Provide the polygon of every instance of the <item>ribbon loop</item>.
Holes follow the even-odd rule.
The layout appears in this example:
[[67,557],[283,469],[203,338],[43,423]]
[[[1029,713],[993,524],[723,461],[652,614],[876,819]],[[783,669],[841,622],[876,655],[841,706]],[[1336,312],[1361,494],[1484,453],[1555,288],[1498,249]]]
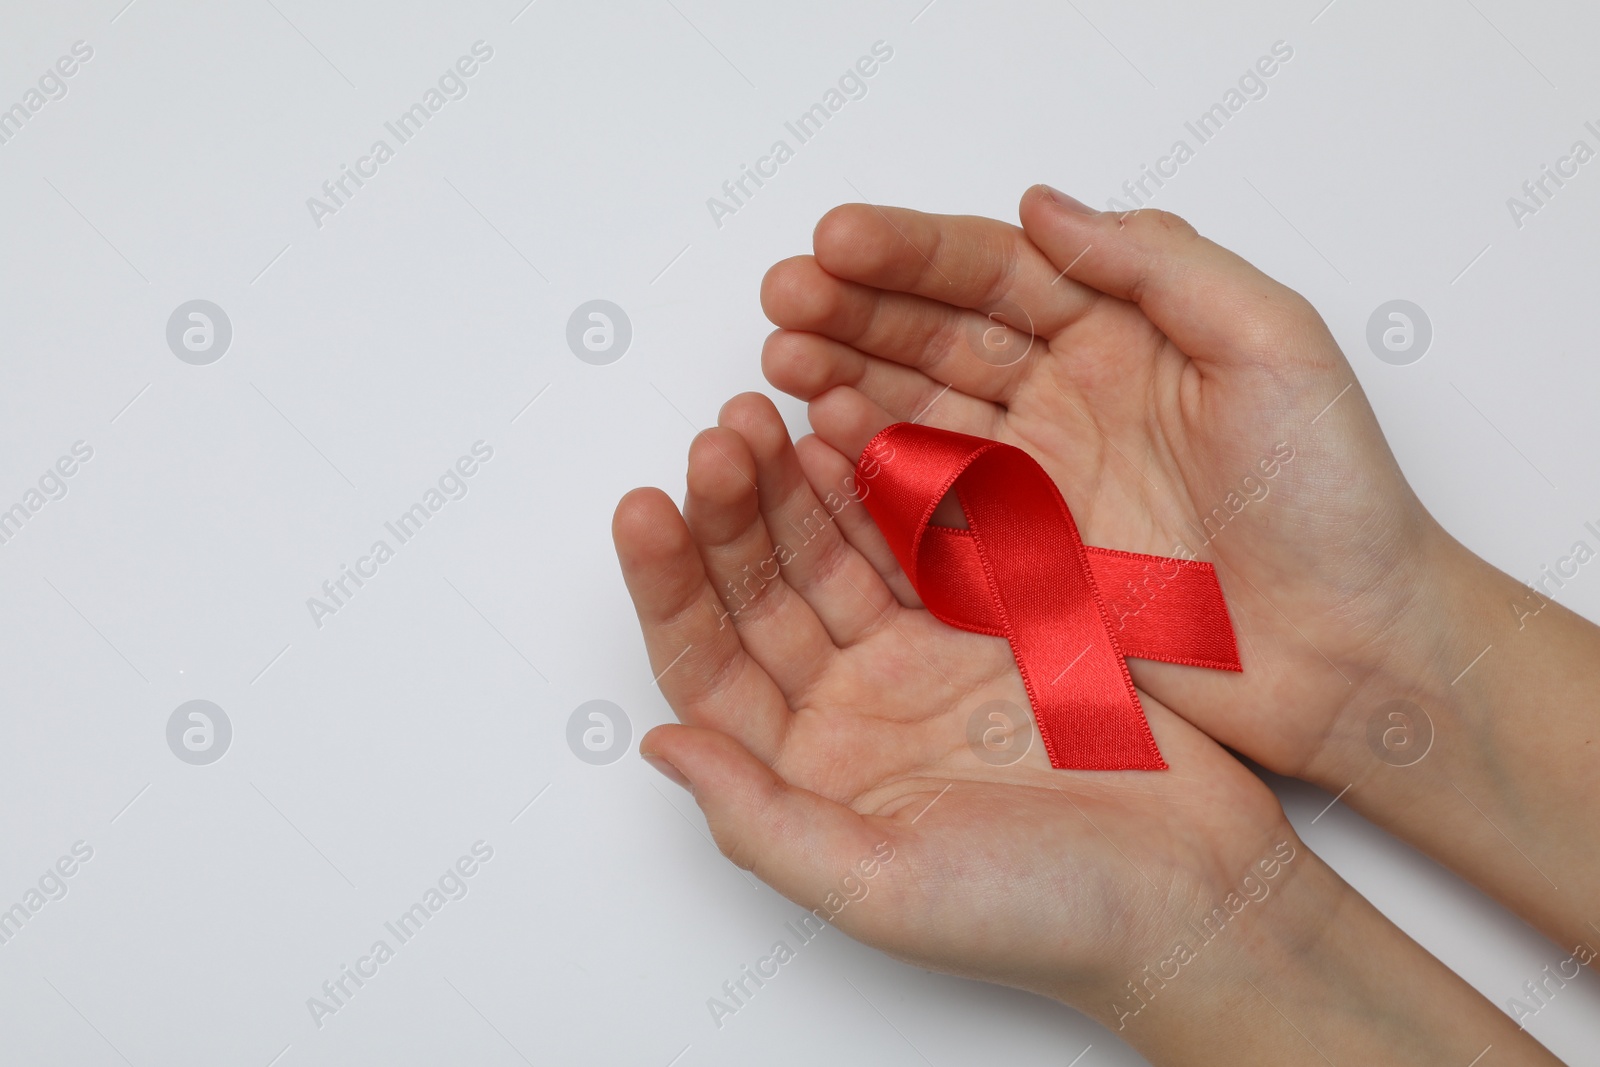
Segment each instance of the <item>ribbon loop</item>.
[[[1226,604],[1209,563],[1086,547],[1063,498],[1043,468],[1023,450],[998,442],[901,422],[885,429],[868,444],[857,464],[858,479],[871,479],[873,490],[862,499],[930,613],[953,627],[1007,638],[1019,667],[1052,767],[1078,769],[1165,769],[1124,660],[1130,656],[1225,670],[1242,671]],[[960,531],[930,523],[936,506],[953,489],[969,525]]]

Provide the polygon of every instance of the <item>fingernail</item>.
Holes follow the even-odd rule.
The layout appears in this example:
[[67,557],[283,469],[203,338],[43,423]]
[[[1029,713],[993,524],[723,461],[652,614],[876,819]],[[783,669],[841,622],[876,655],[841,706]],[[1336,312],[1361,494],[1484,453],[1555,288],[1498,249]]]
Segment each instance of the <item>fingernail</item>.
[[1047,185],[1040,185],[1053,201],[1077,213],[1089,215],[1098,214],[1096,210],[1073,197]]
[[661,756],[651,753],[642,753],[642,758],[664,776],[689,792],[693,795],[694,791],[692,784],[674,765]]

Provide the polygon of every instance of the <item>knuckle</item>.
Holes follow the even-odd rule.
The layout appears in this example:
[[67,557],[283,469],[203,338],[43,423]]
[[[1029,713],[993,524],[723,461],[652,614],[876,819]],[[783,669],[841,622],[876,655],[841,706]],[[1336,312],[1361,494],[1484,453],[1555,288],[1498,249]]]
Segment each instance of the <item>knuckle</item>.
[[1318,335],[1326,332],[1326,325],[1312,304],[1297,292],[1282,286],[1276,286],[1246,302],[1237,316],[1237,325],[1242,343],[1250,353],[1262,359],[1279,359],[1307,348]]
[[1186,242],[1200,238],[1199,232],[1185,219],[1174,213],[1158,209],[1137,211],[1128,221],[1138,232],[1168,242]]
[[[817,553],[808,576],[809,584],[821,588],[834,587],[848,577],[847,569],[853,555],[842,535],[833,524],[835,520],[829,515],[826,530],[821,534]],[[820,505],[816,510],[824,510]]]
[[703,672],[700,688],[702,701],[711,701],[732,690],[743,675],[748,662],[746,656],[740,652],[729,650]]

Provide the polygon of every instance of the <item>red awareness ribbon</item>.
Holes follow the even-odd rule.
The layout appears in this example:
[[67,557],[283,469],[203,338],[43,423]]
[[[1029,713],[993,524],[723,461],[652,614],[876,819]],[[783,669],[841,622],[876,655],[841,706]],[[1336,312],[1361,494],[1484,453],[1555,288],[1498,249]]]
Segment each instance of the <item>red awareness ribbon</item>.
[[[1165,769],[1125,662],[1130,657],[1241,672],[1234,633],[1214,568],[1205,562],[1086,547],[1063,497],[1043,468],[1021,448],[906,422],[883,429],[865,448],[856,467],[858,483],[871,482],[863,501],[928,610],[950,626],[1007,638],[1023,679],[1052,767],[1060,769]],[[930,524],[936,506],[952,487],[969,524],[964,530]]]

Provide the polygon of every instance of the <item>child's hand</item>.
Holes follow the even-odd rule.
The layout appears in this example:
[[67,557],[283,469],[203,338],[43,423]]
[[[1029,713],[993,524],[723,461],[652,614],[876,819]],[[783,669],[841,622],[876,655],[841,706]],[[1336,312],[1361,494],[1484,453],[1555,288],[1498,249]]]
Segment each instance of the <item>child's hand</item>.
[[1079,1007],[1160,1064],[1210,1065],[1360,1063],[1465,1063],[1489,1044],[1531,1063],[1552,1063],[1524,1033],[1380,916],[1299,842],[1269,789],[1219,746],[1147,694],[1144,706],[1168,772],[1052,771],[1037,739],[1015,763],[991,757],[972,729],[1005,728],[979,711],[991,701],[1006,701],[1032,736],[1026,696],[1006,641],[947,627],[919,608],[853,491],[852,461],[812,436],[796,452],[772,403],[754,394],[734,399],[692,446],[684,516],[659,490],[635,490],[619,505],[613,530],[659,685],[684,724],[652,729],[640,746],[647,759],[692,789],[723,852],[795,901],[826,916],[850,935],[918,965],[1032,990]]
[[[1600,776],[1594,772],[1595,694],[1600,691],[1600,630],[1480,561],[1437,526],[1404,480],[1351,369],[1319,315],[1300,297],[1165,212],[1096,213],[1039,186],[1022,198],[1023,230],[991,220],[853,205],[831,211],[816,228],[815,253],[777,264],[761,292],[775,331],[763,355],[770,381],[809,402],[812,426],[835,449],[852,456],[886,423],[909,419],[1020,445],[1056,480],[1088,544],[1165,555],[1193,553],[1216,563],[1240,643],[1242,675],[1132,659],[1134,682],[1210,736],[1279,772],[1309,779],[1476,882],[1567,948],[1593,935],[1600,877],[1600,824],[1575,826],[1570,813],[1600,804]],[[1160,594],[1159,579],[1144,590],[1121,590],[1119,611]]]
[[[1246,669],[1239,675],[1138,660],[1130,663],[1136,683],[1213,736],[1282,773],[1309,776],[1322,742],[1343,713],[1371,709],[1352,699],[1376,673],[1425,654],[1395,636],[1434,544],[1447,542],[1402,478],[1350,367],[1318,315],[1303,299],[1164,212],[1088,213],[1039,186],[1023,198],[1021,229],[991,220],[855,205],[834,209],[817,226],[814,255],[785,260],[769,271],[761,296],[778,330],[767,343],[763,366],[775,386],[811,402],[811,423],[828,444],[851,456],[890,421],[911,420],[1016,444],[1036,457],[1059,485],[1088,544],[1163,555],[1194,554],[1217,563]],[[1125,612],[1160,594],[1158,577],[1142,590],[1107,591]]]
[[[1005,640],[953,629],[901,601],[848,538],[877,536],[863,505],[849,496],[851,462],[813,437],[797,453],[771,401],[751,393],[733,400],[691,448],[684,516],[660,490],[636,490],[619,505],[613,532],[661,688],[685,724],[652,730],[641,749],[688,779],[724,852],[786,895],[813,909],[864,884],[870,895],[845,907],[835,921],[851,935],[918,964],[1083,1001],[1102,1013],[1142,965],[1166,958],[1189,923],[1223,900],[1258,863],[1297,855],[1298,843],[1271,791],[1216,744],[1148,696],[1144,705],[1170,773],[1052,771],[1038,738],[1017,763],[993,766],[969,748],[969,719],[987,701],[1008,701],[1032,736],[1027,698]],[[892,850],[892,858],[865,881],[859,868]],[[1281,877],[1285,883],[1310,862],[1301,851]]]

